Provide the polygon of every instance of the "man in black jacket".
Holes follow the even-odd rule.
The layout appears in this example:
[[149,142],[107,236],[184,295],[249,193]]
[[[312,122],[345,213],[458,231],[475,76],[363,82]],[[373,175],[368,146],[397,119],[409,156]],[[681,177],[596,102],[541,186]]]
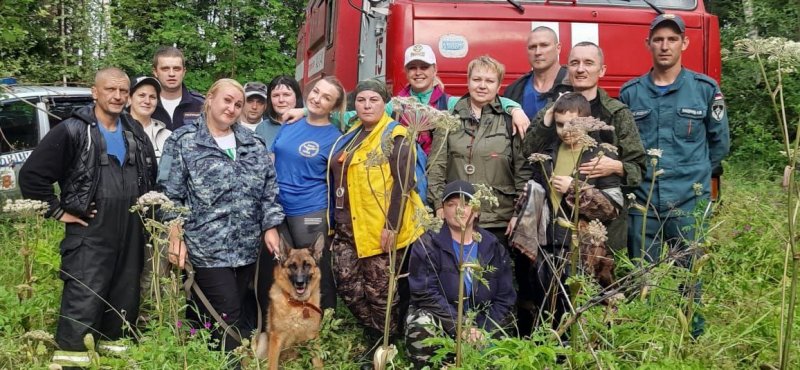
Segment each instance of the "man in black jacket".
[[[527,41],[527,53],[532,70],[515,81],[506,88],[503,96],[520,103],[527,116],[532,120],[536,117],[538,112],[558,97],[559,93],[571,91],[566,68],[559,65],[559,57],[561,46],[556,33],[551,28],[544,26],[535,27],[529,34]],[[529,336],[534,320],[532,302],[533,298],[530,288],[527,284],[520,284],[518,295],[518,309],[517,313],[519,332],[521,336]],[[512,251],[515,265],[515,277],[518,281],[527,281],[532,265],[527,257],[516,251]]]
[[201,94],[188,90],[183,83],[186,71],[184,55],[180,49],[170,46],[158,49],[153,58],[153,74],[159,81],[162,88],[156,109],[151,117],[164,122],[169,130],[174,131],[181,126],[194,122],[199,116],[202,111],[204,99]]
[[561,46],[557,35],[550,27],[540,26],[533,29],[530,33],[527,40],[527,53],[532,70],[509,85],[502,96],[511,99],[521,104],[523,109],[528,117],[533,119],[542,108],[557,98],[559,93],[571,91],[566,69],[559,64],[559,57]]
[[[42,140],[21,169],[20,187],[24,197],[49,203],[48,216],[65,223],[65,236],[61,243],[61,277],[64,282],[56,339],[61,350],[75,353],[57,352],[53,361],[71,360],[66,364],[84,363],[80,358],[88,358],[83,338],[89,332],[99,340],[115,340],[123,336],[123,327],[137,318],[139,307],[139,277],[142,269],[145,238],[142,224],[138,216],[128,211],[141,195],[153,189],[157,168],[154,150],[142,128],[123,110],[128,99],[130,83],[127,74],[116,68],[106,68],[97,72],[92,90],[95,104],[76,110],[71,117],[54,127]],[[61,190],[59,198],[52,184],[57,182]]]

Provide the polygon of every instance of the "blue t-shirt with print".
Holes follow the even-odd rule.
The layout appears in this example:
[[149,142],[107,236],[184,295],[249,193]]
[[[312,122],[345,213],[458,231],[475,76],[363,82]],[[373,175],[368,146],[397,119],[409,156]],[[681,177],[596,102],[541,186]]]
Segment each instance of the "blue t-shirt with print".
[[121,122],[118,119],[117,123],[117,127],[115,131],[109,131],[100,123],[96,124],[102,134],[105,141],[108,155],[117,159],[118,163],[121,165],[124,163],[126,151],[126,146],[123,134],[123,130]]
[[324,209],[328,206],[328,192],[326,178],[328,157],[335,142],[342,133],[333,125],[317,126],[309,124],[304,117],[295,123],[282,126],[273,142],[271,150],[275,156],[275,165],[279,190],[278,199],[287,216],[300,216]]
[[539,111],[545,107],[548,102],[545,94],[540,93],[532,86],[532,77],[525,83],[525,87],[523,93],[522,106],[523,110],[528,117],[535,117]]

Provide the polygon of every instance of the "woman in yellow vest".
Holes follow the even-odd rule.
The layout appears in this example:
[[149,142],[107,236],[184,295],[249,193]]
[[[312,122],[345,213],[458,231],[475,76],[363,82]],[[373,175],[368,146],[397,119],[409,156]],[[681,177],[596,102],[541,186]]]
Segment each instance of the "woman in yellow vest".
[[[336,144],[329,158],[332,220],[334,235],[332,246],[333,268],[339,295],[357,319],[364,327],[369,339],[377,338],[383,331],[389,281],[388,273],[390,248],[396,245],[398,270],[407,270],[406,266],[399,267],[404,248],[411,245],[424,231],[413,218],[415,210],[423,207],[421,199],[414,189],[415,148],[410,146],[407,128],[401,125],[388,126],[393,121],[385,112],[385,105],[391,97],[381,81],[367,80],[359,83],[354,91],[357,116],[352,127]],[[399,299],[394,298],[391,333],[397,334],[398,323],[408,305],[408,287],[406,279],[400,279]]]

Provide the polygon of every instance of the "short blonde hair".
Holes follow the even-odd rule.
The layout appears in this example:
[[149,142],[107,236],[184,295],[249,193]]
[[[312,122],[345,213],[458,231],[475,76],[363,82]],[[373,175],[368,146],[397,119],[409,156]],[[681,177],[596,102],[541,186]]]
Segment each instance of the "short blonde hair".
[[242,85],[237,81],[232,79],[226,78],[215,81],[209,89],[206,95],[206,99],[203,105],[203,113],[207,114],[209,102],[208,98],[215,94],[223,85],[231,86],[237,89],[242,95],[243,101],[245,94],[244,89]]
[[502,81],[505,73],[505,68],[503,64],[491,57],[487,55],[483,55],[472,60],[468,65],[467,71],[468,73],[468,78],[471,78],[472,74],[474,70],[480,68],[484,68],[488,70],[496,73],[499,81]]

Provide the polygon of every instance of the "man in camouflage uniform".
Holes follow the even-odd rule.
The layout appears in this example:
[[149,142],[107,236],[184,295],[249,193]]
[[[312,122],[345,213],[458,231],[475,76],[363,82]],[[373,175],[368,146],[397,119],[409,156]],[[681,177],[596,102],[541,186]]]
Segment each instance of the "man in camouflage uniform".
[[[240,125],[231,126],[237,146],[229,152],[222,150],[212,136],[202,114],[195,122],[182,126],[172,134],[166,143],[159,169],[158,183],[169,198],[177,204],[189,208],[183,227],[183,240],[188,250],[188,257],[195,270],[195,280],[214,308],[228,324],[238,329],[241,334],[248,334],[255,328],[249,327],[255,322],[253,300],[248,300],[248,287],[252,281],[259,252],[265,242],[272,244],[277,240],[277,226],[283,222],[284,213],[276,198],[278,193],[275,169],[262,139]],[[196,302],[205,321],[211,316],[202,303]],[[225,350],[231,350],[240,344],[230,338],[225,343]],[[177,215],[167,212],[165,222],[174,219]],[[222,335],[218,330],[214,337],[220,339]]]
[[[618,148],[618,159],[612,159],[607,155],[583,164],[579,168],[581,174],[587,175],[591,180],[612,175],[621,176],[623,192],[630,192],[638,186],[642,178],[642,174],[645,169],[645,155],[643,146],[631,112],[623,103],[610,97],[598,84],[606,69],[602,50],[596,44],[589,42],[582,42],[575,45],[569,55],[567,66],[570,82],[574,91],[579,92],[589,100],[592,116],[614,127],[614,140],[612,144]],[[541,111],[533,121],[531,128],[525,138],[522,151],[525,156],[542,151],[550,143],[557,139],[556,128],[550,125],[553,103]],[[627,246],[627,204],[622,208],[618,217],[607,224],[608,240],[606,245],[614,250],[625,250]],[[521,300],[523,295],[520,291]]]

